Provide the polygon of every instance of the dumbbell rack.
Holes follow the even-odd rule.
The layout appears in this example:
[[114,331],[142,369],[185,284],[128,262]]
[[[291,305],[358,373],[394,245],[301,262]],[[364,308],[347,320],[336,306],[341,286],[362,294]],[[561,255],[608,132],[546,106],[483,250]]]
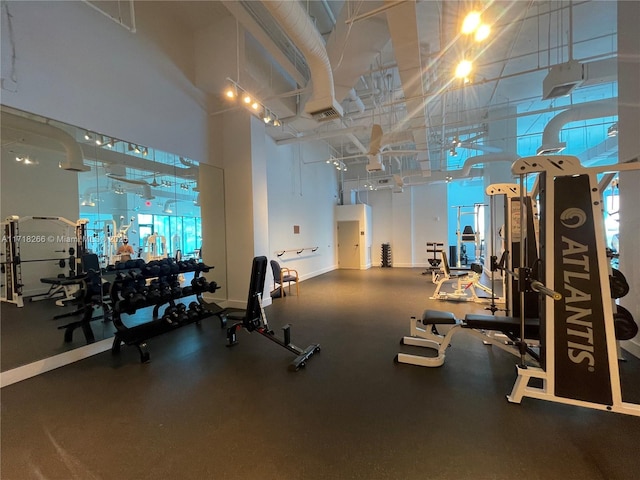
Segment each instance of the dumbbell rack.
[[[207,304],[202,297],[202,293],[211,290],[198,286],[197,282],[193,282],[191,289],[182,289],[180,295],[165,295],[160,299],[149,301],[143,297],[133,307],[130,301],[123,296],[123,287],[128,278],[114,280],[110,290],[110,295],[113,306],[113,313],[112,318],[116,331],[111,353],[119,353],[122,344],[136,347],[140,354],[140,359],[143,364],[150,360],[150,356],[147,346],[147,340],[151,338],[189,324],[195,323],[199,324],[201,320],[218,314],[223,309],[216,304]],[[184,314],[180,321],[169,322],[165,316],[158,318],[160,306],[176,307],[176,300],[195,296],[197,303],[202,306],[202,313],[197,316],[193,315],[188,317]],[[152,279],[164,280],[169,284],[177,281],[178,275],[189,272],[194,272],[194,279],[201,278],[199,274],[209,272],[212,267],[201,266],[196,268],[182,268],[176,272],[157,275],[148,275],[143,268],[140,275],[146,279]],[[153,319],[147,322],[129,327],[123,322],[123,316],[134,315],[137,311],[153,306]],[[214,290],[221,287],[215,285]]]
[[381,267],[385,268],[386,267],[392,267],[391,254],[391,245],[388,243],[383,243],[381,247]]

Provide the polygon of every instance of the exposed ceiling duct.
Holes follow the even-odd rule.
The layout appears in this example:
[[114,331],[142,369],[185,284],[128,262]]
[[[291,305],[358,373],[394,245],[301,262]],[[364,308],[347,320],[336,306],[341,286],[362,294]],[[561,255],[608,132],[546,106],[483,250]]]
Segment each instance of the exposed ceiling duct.
[[421,152],[416,159],[423,173],[428,176],[431,170],[428,149],[428,144],[425,113],[425,92],[422,75],[423,70],[420,40],[417,21],[416,6],[415,2],[408,2],[395,5],[386,11],[388,27],[390,32],[406,104],[407,119],[403,124],[406,128],[412,130],[415,149]]
[[305,105],[304,111],[318,121],[330,120],[341,117],[343,113],[341,105],[336,101],[334,87],[332,70],[323,40],[308,15],[299,2],[295,1],[262,1],[265,7],[277,21],[304,55],[310,70],[313,89],[313,93]]
[[617,58],[609,58],[583,64],[575,60],[571,60],[565,63],[552,66],[547,75],[543,81],[543,99],[550,99],[569,95],[576,87],[585,86],[616,81],[617,77]]
[[498,162],[507,162],[512,163],[521,157],[516,154],[503,152],[505,153],[492,153],[474,156],[466,159],[460,173],[460,177],[464,178],[469,176],[474,165]]
[[383,2],[376,1],[359,2],[353,9],[346,1],[340,12],[326,45],[326,49],[333,69],[333,75],[336,99],[341,102],[348,96],[350,91],[358,82],[362,76],[370,72],[372,66],[379,58],[381,51],[389,42],[390,38],[387,23],[383,14],[375,15],[355,21],[349,21],[354,9],[362,13],[363,10],[371,11],[384,4]]
[[124,176],[122,169],[123,166],[127,168],[147,172],[155,173],[161,175],[173,176],[190,180],[197,179],[199,175],[199,166],[191,166],[187,168],[182,168],[169,164],[146,159],[136,156],[128,155],[114,150],[106,149],[100,149],[99,152],[94,148],[87,148],[84,157],[88,160],[92,160],[101,163],[106,164],[108,171],[116,176]]
[[563,64],[555,65],[551,68],[549,72],[543,81],[543,99],[550,99],[569,95],[573,89],[580,85],[584,79],[583,65],[576,60],[572,60]]
[[143,193],[142,198],[146,200],[150,200],[156,197],[151,193],[151,189],[149,184],[145,181],[129,179],[121,177],[121,176],[110,173],[106,173],[107,177],[114,179],[118,181],[130,184],[139,185],[143,187]]
[[560,130],[567,124],[573,122],[583,120],[613,116],[617,115],[618,102],[616,97],[599,101],[577,104],[568,109],[563,111],[550,120],[543,131],[542,144],[537,150],[537,155],[544,155],[561,152],[566,146],[566,142],[559,142],[559,136]]
[[84,164],[82,151],[79,145],[73,137],[66,132],[58,128],[45,123],[2,111],[1,116],[2,129],[9,128],[33,134],[53,140],[64,148],[66,155],[66,161],[60,162],[60,168],[70,171],[81,172],[90,171],[90,167]]

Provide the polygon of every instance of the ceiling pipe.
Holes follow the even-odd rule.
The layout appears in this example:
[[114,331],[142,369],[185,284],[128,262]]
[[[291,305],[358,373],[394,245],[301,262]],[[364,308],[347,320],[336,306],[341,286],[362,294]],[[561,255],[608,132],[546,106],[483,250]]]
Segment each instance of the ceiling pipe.
[[173,210],[171,210],[170,206],[177,203],[177,200],[175,199],[170,199],[166,201],[163,208],[163,212],[166,213],[173,213]]
[[566,142],[560,142],[559,137],[560,132],[565,125],[572,122],[583,120],[613,116],[617,116],[618,106],[618,102],[617,98],[603,100],[579,104],[576,104],[560,113],[550,120],[543,132],[542,144],[537,150],[537,155],[543,155],[561,152],[566,146]]
[[282,0],[276,1],[262,1],[262,3],[303,54],[309,66],[313,85],[313,94],[304,107],[305,113],[312,115],[316,120],[328,120],[343,116],[342,108],[335,98],[333,75],[331,66],[323,40],[307,13],[299,2]]
[[291,138],[279,140],[276,141],[276,145],[282,145],[305,142],[330,138],[345,136],[351,133],[357,134],[358,133],[364,133],[369,132],[372,128],[365,126],[356,126],[347,128],[303,135]]
[[505,153],[493,153],[475,156],[467,158],[461,170],[460,175],[461,178],[468,177],[470,174],[473,166],[479,164],[484,164],[498,162],[507,162],[512,163],[521,157],[516,154],[503,152]]
[[42,122],[33,120],[29,118],[16,115],[3,111],[1,115],[2,128],[11,128],[44,137],[55,141],[61,145],[64,149],[67,157],[66,161],[60,162],[60,168],[70,171],[81,172],[90,171],[90,167],[84,164],[82,151],[79,145],[73,137],[66,132],[58,128]]
[[106,173],[105,176],[112,179],[122,182],[137,185],[143,186],[143,199],[150,200],[156,197],[151,193],[151,189],[149,184],[146,181],[127,179],[122,177],[111,173]]
[[365,106],[361,98],[359,97],[354,88],[353,88],[349,91],[348,96],[349,100],[355,104],[359,112],[360,113],[364,113],[365,109]]
[[323,6],[327,15],[331,21],[332,22],[332,26],[335,26],[336,22],[336,19],[327,0],[321,0]]

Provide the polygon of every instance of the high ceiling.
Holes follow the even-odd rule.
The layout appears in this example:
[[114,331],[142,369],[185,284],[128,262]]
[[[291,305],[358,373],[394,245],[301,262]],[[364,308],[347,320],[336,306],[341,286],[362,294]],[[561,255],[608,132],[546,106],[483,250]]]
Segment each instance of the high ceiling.
[[[210,28],[245,28],[243,71],[253,72],[251,88],[258,88],[265,104],[283,120],[281,127],[267,127],[267,133],[281,144],[320,139],[327,143],[327,151],[356,169],[365,170],[373,123],[380,124],[384,133],[405,132],[404,137],[387,145],[387,149],[399,149],[397,164],[409,168],[436,171],[447,167],[446,157],[453,138],[464,139],[462,149],[471,144],[489,145],[494,138],[487,138],[487,119],[510,112],[511,118],[533,112],[540,114],[569,104],[611,96],[611,79],[604,75],[587,86],[574,90],[571,97],[542,100],[543,80],[551,67],[574,59],[584,64],[614,57],[616,50],[616,2],[604,1],[375,1],[346,1],[312,0],[299,3],[321,39],[331,66],[336,98],[344,110],[343,118],[322,122],[311,119],[303,107],[323,82],[308,69],[310,61],[290,28],[274,18],[272,8],[264,2],[234,1],[201,1],[159,2],[175,20],[195,32]],[[491,26],[491,36],[479,44],[459,32],[463,19],[472,8],[482,13],[482,22]],[[456,66],[463,57],[474,62],[467,84],[453,75]],[[219,77],[236,78],[236,62],[221,63]],[[515,128],[495,150],[515,149]],[[219,81],[207,84],[208,94],[220,96],[224,87]],[[268,75],[260,75],[259,63],[266,60],[271,64]]]

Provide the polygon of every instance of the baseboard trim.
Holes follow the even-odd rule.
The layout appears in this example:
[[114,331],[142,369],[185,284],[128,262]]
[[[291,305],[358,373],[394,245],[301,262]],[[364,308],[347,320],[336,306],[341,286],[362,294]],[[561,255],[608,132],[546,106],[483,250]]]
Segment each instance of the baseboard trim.
[[87,345],[41,360],[0,373],[0,388],[2,388],[70,364],[87,358],[100,353],[110,350],[113,343],[113,337]]
[[638,358],[640,358],[640,344],[632,340],[628,340],[630,341],[622,341],[620,344],[621,346],[624,350]]

